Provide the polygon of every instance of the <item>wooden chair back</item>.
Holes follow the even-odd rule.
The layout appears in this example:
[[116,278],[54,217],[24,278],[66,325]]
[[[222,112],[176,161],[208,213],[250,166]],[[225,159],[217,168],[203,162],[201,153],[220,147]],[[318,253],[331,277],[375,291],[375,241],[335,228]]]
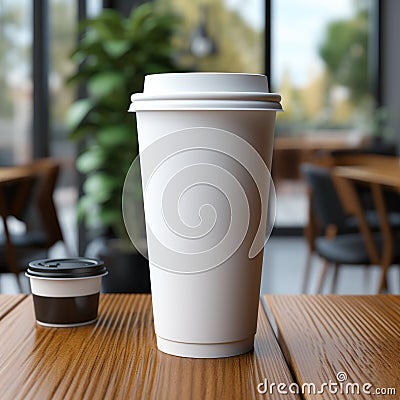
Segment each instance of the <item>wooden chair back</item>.
[[347,176],[347,177],[339,175],[333,173],[333,178],[340,197],[344,205],[346,205],[346,210],[356,217],[370,258],[373,264],[381,266],[382,270],[381,280],[379,286],[379,293],[387,288],[387,271],[394,261],[394,235],[389,219],[389,212],[385,195],[388,190],[395,192],[398,197],[399,193],[392,187],[385,187],[378,183],[372,182],[367,185],[371,192],[379,222],[379,229],[381,237],[381,249],[378,248],[374,239],[373,232],[366,219],[366,211],[363,207],[358,188],[359,183],[358,179]]
[[380,264],[380,255],[374,240],[372,231],[367,221],[365,211],[360,196],[359,191],[356,186],[357,182],[350,179],[337,176],[333,174],[332,177],[337,189],[338,194],[347,213],[356,217],[358,222],[360,231],[363,236],[367,249],[367,251],[372,263],[376,264]]
[[5,241],[5,248],[6,264],[8,271],[18,275],[18,267],[16,250],[13,244],[8,225],[7,219],[12,216],[21,219],[30,203],[36,179],[36,174],[33,173],[29,174],[26,170],[22,176],[11,181],[0,184],[0,213],[3,226]]
[[48,240],[46,247],[49,248],[58,241],[64,241],[63,236],[56,209],[53,197],[60,169],[60,162],[49,158],[36,160],[27,166],[33,170],[38,178],[38,182],[35,193],[35,198],[31,208],[27,213],[24,219],[30,229],[41,229],[46,233]]

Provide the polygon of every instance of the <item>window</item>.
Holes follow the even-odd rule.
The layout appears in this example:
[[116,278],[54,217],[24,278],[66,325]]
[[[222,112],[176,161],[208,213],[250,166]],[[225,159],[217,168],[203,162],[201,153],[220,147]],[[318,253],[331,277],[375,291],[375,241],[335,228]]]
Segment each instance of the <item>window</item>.
[[365,127],[363,123],[373,104],[373,98],[370,92],[370,82],[368,60],[371,1],[338,0],[334,2],[323,2],[316,0],[310,0],[299,2],[291,0],[275,0],[272,4],[272,65],[273,89],[282,94],[285,112],[279,116],[279,134],[294,135],[308,134],[317,130],[328,132],[332,129],[348,134],[350,130],[356,129],[361,132]]
[[49,5],[49,45],[50,49],[49,56],[49,80],[50,102],[50,155],[63,161],[63,170],[62,179],[60,183],[63,186],[73,184],[74,174],[74,165],[76,154],[75,144],[69,140],[67,127],[65,126],[66,114],[75,97],[75,89],[66,84],[66,80],[76,67],[69,57],[77,41],[78,25],[76,3],[66,0],[50,0]]
[[187,69],[191,70],[215,72],[233,72],[264,73],[264,39],[265,17],[265,0],[248,0],[244,2],[240,0],[191,1],[181,0],[156,0],[161,9],[172,10],[182,18],[182,30],[177,36],[177,44],[183,49],[182,60]]
[[277,115],[276,134],[273,165],[273,175],[278,195],[276,227],[298,227],[304,225],[307,219],[307,201],[305,187],[300,178],[299,166],[301,162],[310,161],[320,152],[356,147],[363,143],[373,124],[370,124],[374,101],[371,91],[371,81],[369,59],[373,0],[337,0],[333,2],[325,2],[317,0],[296,1],[292,0],[271,0],[271,88],[281,94],[284,112]]
[[31,130],[32,88],[31,73],[32,25],[31,21],[32,5],[30,0],[0,0],[0,166],[26,162],[31,158]]

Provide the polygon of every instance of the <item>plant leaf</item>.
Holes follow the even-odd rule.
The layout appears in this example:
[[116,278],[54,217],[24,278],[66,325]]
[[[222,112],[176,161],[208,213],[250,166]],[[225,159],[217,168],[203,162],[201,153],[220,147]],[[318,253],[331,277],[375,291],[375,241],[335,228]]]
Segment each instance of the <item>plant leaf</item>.
[[122,216],[122,210],[112,209],[101,209],[99,213],[99,218],[104,226],[110,226],[116,223],[120,223],[123,217]]
[[93,76],[88,83],[89,92],[92,96],[97,97],[103,97],[111,94],[114,90],[126,82],[124,78],[119,72],[106,71],[106,72],[99,73]]
[[96,203],[94,199],[91,196],[87,195],[82,195],[79,200],[77,207],[77,218],[78,222],[81,222],[87,218],[85,217],[89,214],[87,213],[91,213],[95,212],[96,208]]
[[118,185],[117,180],[113,177],[104,172],[99,172],[89,176],[86,180],[83,185],[83,189],[85,193],[91,195],[97,199],[97,203],[102,203],[108,200],[112,197],[114,191]]
[[77,158],[76,163],[77,168],[80,172],[85,174],[96,170],[102,167],[106,160],[106,157],[104,153],[101,148],[97,147],[91,147],[84,152]]
[[93,107],[93,102],[89,99],[81,99],[72,104],[68,111],[66,119],[66,124],[71,130],[75,130],[78,126],[84,120],[88,113]]
[[133,8],[130,16],[127,22],[127,26],[128,30],[133,36],[140,35],[141,29],[144,22],[147,18],[151,16],[154,11],[154,6],[148,2],[147,2],[135,8]]
[[127,52],[131,45],[128,40],[109,40],[105,42],[104,41],[103,47],[107,54],[114,58],[118,58],[122,56],[123,54]]
[[121,21],[121,14],[115,10],[107,9],[100,14],[96,17],[92,19],[87,20],[86,25],[88,28],[96,32],[97,36],[104,40],[116,38],[116,35],[121,35],[123,31]]
[[135,135],[134,126],[124,125],[118,125],[114,126],[109,126],[102,129],[98,132],[97,137],[101,145],[108,146],[130,145],[136,141]]

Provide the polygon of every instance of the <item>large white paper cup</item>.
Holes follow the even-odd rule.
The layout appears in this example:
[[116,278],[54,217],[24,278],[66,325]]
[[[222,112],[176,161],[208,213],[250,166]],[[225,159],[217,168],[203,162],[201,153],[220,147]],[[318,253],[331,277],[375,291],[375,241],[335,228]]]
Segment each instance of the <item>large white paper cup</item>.
[[130,111],[137,112],[137,120],[147,239],[152,291],[154,322],[158,348],[163,352],[184,357],[225,357],[244,353],[252,349],[256,330],[260,283],[267,213],[274,126],[276,112],[281,110],[280,95],[269,93],[267,78],[262,75],[212,73],[187,73],[150,75],[145,78],[144,92],[132,95]]

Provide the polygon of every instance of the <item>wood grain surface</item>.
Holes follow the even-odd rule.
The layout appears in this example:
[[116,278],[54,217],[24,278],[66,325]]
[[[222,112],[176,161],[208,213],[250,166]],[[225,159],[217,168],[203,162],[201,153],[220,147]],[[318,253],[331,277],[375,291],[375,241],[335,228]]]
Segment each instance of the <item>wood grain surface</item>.
[[6,315],[24,299],[27,296],[22,294],[20,295],[0,295],[0,320]]
[[[278,338],[287,360],[297,382],[301,385],[305,383],[314,383],[318,389],[322,383],[337,382],[339,393],[335,394],[325,390],[323,395],[313,394],[305,394],[304,399],[400,399],[400,297],[387,295],[371,296],[271,296],[263,297],[274,317],[278,330]],[[384,395],[373,394],[376,390],[395,388],[396,394]],[[354,393],[348,383],[358,383],[360,387],[360,394]],[[367,389],[371,394],[364,393],[362,387],[363,383],[370,383],[373,388]],[[341,380],[347,377],[340,386],[337,376],[341,371],[347,375],[341,375]]]
[[[293,380],[262,306],[259,309],[259,322],[254,351],[245,355],[222,359],[188,359],[171,356],[159,352],[156,348],[151,309],[151,297],[147,295],[101,295],[98,322],[90,326],[75,328],[43,328],[35,324],[32,301],[30,295],[0,321],[0,400],[29,399],[174,399],[241,399],[288,399],[287,396],[276,393],[272,395],[258,394],[257,385],[267,378],[269,382],[282,382],[289,385]],[[291,395],[290,399],[300,398]]]
[[333,172],[335,175],[360,181],[367,184],[372,183],[383,185],[394,189],[400,192],[400,166],[398,163],[397,166],[391,166],[390,169],[387,165],[379,166],[341,166],[333,168]]
[[17,181],[24,178],[32,176],[33,173],[31,169],[24,167],[16,166],[18,167],[0,167],[0,184],[5,183],[9,183]]

